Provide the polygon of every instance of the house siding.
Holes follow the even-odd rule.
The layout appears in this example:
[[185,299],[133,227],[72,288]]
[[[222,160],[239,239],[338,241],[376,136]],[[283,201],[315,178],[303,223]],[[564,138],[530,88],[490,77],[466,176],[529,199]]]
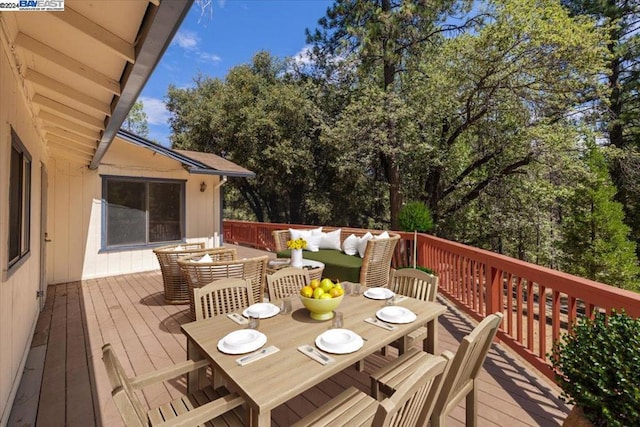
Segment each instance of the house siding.
[[[19,383],[39,311],[39,301],[35,294],[39,288],[40,266],[40,243],[41,184],[40,167],[48,161],[42,140],[27,106],[19,84],[12,69],[11,54],[4,49],[4,45],[0,45],[0,125],[0,320],[0,425],[4,425],[7,421]],[[16,133],[31,156],[31,205],[30,228],[30,254],[8,271],[9,183],[11,139],[11,128]]]
[[[54,166],[50,173],[49,198],[52,209],[52,227],[49,234],[52,241],[52,249],[48,258],[48,278],[50,283],[63,283],[77,280],[154,270],[160,268],[151,248],[130,249],[118,251],[102,251],[102,175],[170,179],[185,181],[185,235],[187,241],[204,241],[212,245],[212,236],[216,233],[220,234],[219,199],[219,189],[214,189],[220,177],[205,175],[191,175],[176,161],[116,138],[98,169],[93,171],[71,160],[53,159]],[[207,186],[206,192],[200,192],[200,184],[204,181]]]

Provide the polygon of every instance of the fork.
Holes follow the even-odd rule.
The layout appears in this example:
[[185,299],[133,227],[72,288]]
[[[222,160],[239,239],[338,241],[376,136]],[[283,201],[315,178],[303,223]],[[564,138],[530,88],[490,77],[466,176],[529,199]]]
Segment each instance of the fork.
[[329,360],[329,358],[324,354],[313,347],[309,345],[307,345],[307,350],[308,352],[316,355],[326,362],[330,361]]

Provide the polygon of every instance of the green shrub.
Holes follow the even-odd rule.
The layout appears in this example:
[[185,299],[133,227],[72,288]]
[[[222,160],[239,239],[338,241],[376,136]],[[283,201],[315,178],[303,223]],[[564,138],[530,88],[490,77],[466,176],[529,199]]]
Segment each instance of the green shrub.
[[640,426],[640,319],[633,319],[624,312],[618,313],[614,312],[608,317],[599,312],[594,319],[581,318],[574,327],[572,331],[554,344],[551,356],[556,382],[563,390],[561,397],[566,403],[579,405],[583,410],[586,417],[596,426]]
[[410,202],[404,205],[400,210],[398,220],[399,218],[399,225],[402,231],[408,231],[429,232],[433,227],[433,220],[430,211],[424,203],[416,201],[414,202]]
[[[433,275],[437,275],[434,270],[433,270],[430,268],[422,266],[416,266],[415,269],[420,270],[428,274]],[[398,267],[398,269],[410,268],[414,268],[410,266],[405,266],[403,267]]]

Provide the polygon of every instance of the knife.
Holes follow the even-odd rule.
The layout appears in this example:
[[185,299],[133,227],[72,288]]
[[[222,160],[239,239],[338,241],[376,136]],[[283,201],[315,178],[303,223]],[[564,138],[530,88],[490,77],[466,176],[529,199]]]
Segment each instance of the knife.
[[376,318],[373,320],[378,324],[389,330],[394,330],[395,328],[395,327],[391,325]]
[[239,363],[244,363],[249,361],[255,358],[267,353],[268,349],[266,347],[258,352],[245,356],[239,359],[238,360]]

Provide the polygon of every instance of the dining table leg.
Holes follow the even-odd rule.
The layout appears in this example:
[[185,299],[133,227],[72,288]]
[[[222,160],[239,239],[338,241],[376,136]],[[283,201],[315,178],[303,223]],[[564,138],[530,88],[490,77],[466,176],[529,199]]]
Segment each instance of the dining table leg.
[[271,411],[260,411],[256,408],[251,405],[247,405],[247,425],[250,427],[271,427]]
[[423,342],[423,350],[428,353],[432,354],[436,354],[435,352],[437,348],[438,344],[438,315],[435,318],[428,322],[426,326],[427,328],[427,338]]
[[[206,368],[202,368],[197,370],[187,373],[187,389],[188,393],[193,393],[207,385],[203,383],[206,381]],[[187,341],[187,359],[196,361],[204,358],[198,349],[189,338]]]

